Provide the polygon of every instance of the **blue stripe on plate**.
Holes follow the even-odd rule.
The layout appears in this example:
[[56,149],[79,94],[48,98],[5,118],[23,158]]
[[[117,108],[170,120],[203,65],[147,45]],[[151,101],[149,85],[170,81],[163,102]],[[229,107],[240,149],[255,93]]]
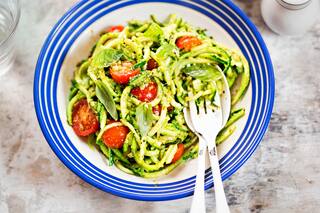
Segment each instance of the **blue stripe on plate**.
[[[48,37],[40,54],[35,74],[34,93],[34,99],[36,111],[41,128],[49,144],[58,156],[69,168],[86,181],[96,186],[101,189],[123,197],[142,200],[164,200],[181,198],[192,194],[194,183],[194,177],[172,183],[158,185],[135,183],[123,180],[109,175],[95,167],[89,162],[77,151],[68,138],[63,128],[58,112],[56,100],[56,91],[57,81],[61,65],[66,54],[72,44],[82,31],[88,27],[89,23],[78,30],[79,25],[75,25],[72,31],[69,26],[77,20],[83,14],[100,3],[106,7],[116,3],[118,1],[110,1],[106,2],[98,1],[93,2],[81,1],[65,14],[51,32]],[[227,16],[221,14],[222,20],[199,7],[203,5],[209,8],[217,14],[220,12],[206,3],[198,1],[197,3],[178,1],[151,1],[153,2],[165,2],[184,5],[185,6],[194,9],[207,15],[226,29],[232,36],[243,52],[246,57],[252,54],[256,54],[257,47],[260,50],[258,59],[268,65],[267,70],[263,67],[257,67],[257,75],[260,68],[260,79],[257,80],[263,81],[264,91],[268,86],[269,98],[262,100],[267,102],[267,112],[261,111],[261,106],[258,110],[252,103],[251,110],[256,110],[257,115],[262,116],[256,125],[251,125],[250,129],[246,128],[246,133],[250,130],[253,135],[251,139],[255,136],[254,141],[241,140],[245,133],[245,130],[237,142],[237,143],[228,154],[232,154],[233,160],[225,166],[230,160],[226,157],[220,161],[223,166],[223,179],[227,178],[237,170],[248,158],[256,148],[262,137],[268,124],[270,118],[274,96],[274,81],[271,61],[266,48],[259,34],[254,26],[242,12],[229,1],[222,2],[212,1],[210,2],[216,6],[227,12]],[[91,19],[90,23],[95,21],[100,17],[115,9],[133,4],[148,2],[150,1],[128,1],[111,8],[103,12]],[[259,41],[254,46],[248,54],[240,41],[244,42],[251,46],[252,39]],[[81,23],[92,17],[99,9],[97,9],[82,17]],[[206,188],[212,186],[212,178],[211,174],[207,173],[206,178]],[[52,52],[57,43],[68,41],[68,45],[59,45],[59,49],[55,50],[54,56],[52,56]],[[261,120],[263,127],[258,134],[254,132],[252,128],[256,128]],[[246,35],[242,34],[236,26],[240,23],[240,28],[245,29],[248,25],[251,32],[246,29]],[[251,111],[246,127],[248,127],[249,120],[252,120],[256,114],[252,115]],[[233,27],[231,29],[225,26],[225,19]],[[242,38],[247,35],[251,37],[251,42]],[[254,96],[256,90],[255,86],[256,82],[252,82]],[[245,145],[251,147],[245,150],[240,148]],[[36,79],[41,80],[40,88],[39,89]],[[46,70],[49,61],[54,63]],[[237,29],[237,35],[232,33],[232,29]],[[234,10],[239,16],[232,15]],[[258,95],[259,101],[261,103],[261,95]],[[71,40],[67,40],[69,36],[73,36]],[[55,73],[54,78],[52,83],[52,74]],[[265,82],[267,77],[269,77],[269,82]],[[228,18],[228,16],[232,17],[235,21]],[[241,24],[242,19],[246,24]],[[78,31],[75,35],[71,32]],[[261,57],[261,49],[264,53]],[[266,72],[269,76],[263,76]],[[91,174],[85,173],[84,171],[90,172]],[[44,75],[45,80],[41,81]],[[51,123],[52,120],[58,123]],[[47,91],[48,87],[52,90]],[[45,108],[41,107],[44,103]],[[240,144],[240,141],[246,142]],[[100,9],[104,9],[101,5]],[[51,46],[49,50],[46,48]],[[40,91],[40,98],[38,95]],[[61,132],[54,132],[57,130]],[[240,40],[236,37],[239,36]],[[43,99],[42,103],[39,102]],[[111,186],[117,187],[116,189]]]

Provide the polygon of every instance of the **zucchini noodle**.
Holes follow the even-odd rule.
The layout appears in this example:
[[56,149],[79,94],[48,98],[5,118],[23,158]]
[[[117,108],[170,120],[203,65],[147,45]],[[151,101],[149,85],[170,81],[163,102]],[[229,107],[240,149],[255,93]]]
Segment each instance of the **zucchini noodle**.
[[[219,44],[202,29],[194,28],[176,15],[170,15],[164,22],[160,22],[153,16],[147,21],[132,20],[121,30],[103,33],[91,51],[89,57],[78,65],[72,81],[67,109],[67,122],[72,126],[73,107],[80,99],[86,99],[98,119],[100,127],[98,131],[90,135],[90,141],[95,141],[97,147],[109,160],[109,165],[114,165],[124,172],[146,178],[155,178],[167,174],[179,165],[189,160],[197,157],[198,143],[197,137],[190,131],[183,117],[183,109],[191,99],[199,106],[209,101],[209,109],[215,109],[214,98],[216,92],[222,93],[222,82],[219,70],[222,70],[228,82],[232,96],[232,107],[237,104],[246,91],[250,81],[250,72],[248,62],[240,52],[230,49]],[[117,149],[109,147],[103,140],[104,131],[120,126],[129,129],[122,147]],[[131,70],[141,70],[138,74],[130,78],[129,82],[124,84],[115,81],[110,71],[112,66],[122,67],[121,63],[127,61],[132,64]],[[245,114],[244,109],[233,109],[226,126],[222,129],[217,138],[216,143],[220,144],[236,130],[235,122]],[[145,101],[134,94],[134,89],[144,90],[149,83],[153,83],[157,88],[155,98],[149,101]],[[187,48],[181,48],[178,42],[180,38],[194,39],[197,44]],[[184,149],[179,159],[175,158],[181,143]],[[150,59],[157,65],[149,69]],[[115,119],[117,122],[108,122]]]

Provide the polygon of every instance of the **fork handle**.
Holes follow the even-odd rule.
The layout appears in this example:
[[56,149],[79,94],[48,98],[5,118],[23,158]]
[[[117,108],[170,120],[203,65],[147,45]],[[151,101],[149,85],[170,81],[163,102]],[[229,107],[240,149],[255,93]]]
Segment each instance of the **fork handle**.
[[214,189],[216,201],[216,212],[219,213],[230,213],[229,207],[226,198],[225,194],[220,170],[219,161],[217,153],[217,150],[215,142],[217,140],[213,140],[207,141],[209,154],[209,158],[211,166],[212,173],[214,182]]
[[190,213],[204,213],[206,212],[205,203],[204,179],[205,165],[205,158],[207,150],[206,148],[206,144],[205,140],[202,139],[202,137],[198,137],[199,139],[199,149],[197,163],[197,170],[196,181],[195,185],[194,194],[191,206]]

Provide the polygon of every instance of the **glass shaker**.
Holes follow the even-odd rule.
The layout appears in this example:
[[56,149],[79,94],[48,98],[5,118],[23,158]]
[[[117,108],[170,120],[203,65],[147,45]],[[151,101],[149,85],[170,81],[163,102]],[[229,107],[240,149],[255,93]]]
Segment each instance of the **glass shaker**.
[[314,23],[318,17],[320,9],[319,10],[320,0],[262,0],[261,7],[262,16],[266,24],[275,32],[279,34],[285,34],[289,35],[296,34],[302,34],[308,30]]

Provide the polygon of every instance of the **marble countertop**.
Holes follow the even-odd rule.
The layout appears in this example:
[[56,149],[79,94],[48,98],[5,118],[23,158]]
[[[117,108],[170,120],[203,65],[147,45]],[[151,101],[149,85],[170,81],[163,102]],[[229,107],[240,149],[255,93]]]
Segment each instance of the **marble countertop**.
[[[319,212],[320,206],[320,83],[320,23],[319,19],[313,28],[304,35],[298,36],[279,36],[271,32],[264,24],[260,14],[260,1],[249,0],[245,1],[237,0],[236,2],[251,18],[258,27],[267,44],[273,61],[276,80],[276,96],[274,110],[269,128],[260,146],[249,161],[225,183],[226,192],[232,212]],[[33,80],[34,70],[38,54],[45,38],[51,28],[61,15],[77,1],[75,0],[64,1],[50,0],[21,0],[22,6],[22,15],[17,37],[17,59],[13,70],[0,78],[0,212],[33,212],[148,212],[152,213],[163,212],[165,207],[166,212],[187,212],[191,202],[191,198],[162,202],[141,202],[120,198],[101,191],[89,185],[66,168],[51,150],[40,131],[34,110],[33,99]],[[214,196],[213,191],[209,190],[206,195],[208,212],[214,212]]]

